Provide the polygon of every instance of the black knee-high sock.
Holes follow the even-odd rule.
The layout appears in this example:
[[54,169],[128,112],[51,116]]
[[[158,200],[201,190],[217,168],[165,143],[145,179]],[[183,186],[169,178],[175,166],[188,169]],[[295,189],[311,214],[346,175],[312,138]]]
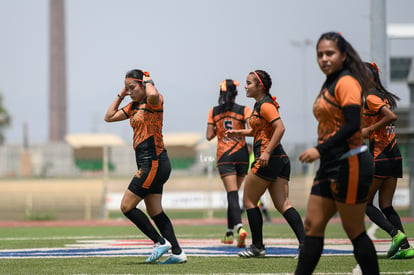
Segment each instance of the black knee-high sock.
[[295,275],[311,275],[317,265],[322,253],[324,244],[324,237],[306,236],[305,235],[304,244],[300,252],[296,269]]
[[263,231],[262,233],[263,227],[263,218],[259,207],[255,207],[255,208],[248,209],[246,210],[248,218],[250,229],[252,236],[252,242],[255,247],[260,248],[260,249],[264,247],[263,242]]
[[165,212],[161,212],[161,213],[153,217],[152,218],[155,223],[160,231],[163,237],[164,237],[170,242],[172,247],[171,247],[173,254],[179,254],[181,253],[181,249],[179,245],[171,222],[167,215],[166,216]]
[[288,209],[282,214],[294,232],[300,244],[304,242],[305,235],[305,231],[304,227],[303,222],[300,215],[297,210],[293,207],[292,207]]
[[236,225],[241,223],[241,215],[239,201],[238,191],[232,191],[227,193],[228,208],[227,209],[227,219],[228,229],[232,229]]
[[397,233],[397,228],[388,220],[387,219],[381,211],[371,203],[368,203],[366,209],[366,213],[370,220],[380,227],[382,229],[388,233],[391,237],[395,236]]
[[[405,232],[403,226],[401,222],[400,216],[398,214],[392,206],[382,209],[382,211],[386,217],[390,222],[392,224],[398,229],[402,232]],[[408,241],[409,240],[404,240],[402,243],[401,248],[405,249],[411,246],[410,245]]]
[[351,241],[354,248],[353,252],[356,259],[360,267],[363,274],[366,275],[375,275],[379,274],[379,269],[377,256],[375,248],[371,240],[368,236],[365,231]]
[[382,209],[381,210],[382,212],[391,224],[401,231],[404,232],[400,217],[393,207],[394,206],[392,206]]
[[148,218],[147,215],[140,210],[136,208],[134,208],[124,213],[124,215],[136,225],[143,233],[155,243],[158,242],[163,242],[163,238],[161,236],[155,229]]

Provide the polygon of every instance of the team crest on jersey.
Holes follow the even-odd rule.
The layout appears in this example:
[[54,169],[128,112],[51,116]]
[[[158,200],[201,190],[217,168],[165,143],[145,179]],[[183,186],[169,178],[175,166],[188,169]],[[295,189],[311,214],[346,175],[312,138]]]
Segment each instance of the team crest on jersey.
[[136,173],[136,175],[134,175],[138,178],[141,178],[142,174],[142,169],[139,169]]
[[331,180],[330,186],[331,190],[334,194],[338,195],[339,193],[338,187],[334,180]]

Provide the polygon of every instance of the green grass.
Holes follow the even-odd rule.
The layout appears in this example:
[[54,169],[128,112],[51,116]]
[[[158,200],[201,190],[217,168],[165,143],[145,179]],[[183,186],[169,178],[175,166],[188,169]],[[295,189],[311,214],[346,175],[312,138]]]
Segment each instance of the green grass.
[[[206,257],[190,256],[187,264],[169,266],[143,264],[145,257],[97,257],[63,258],[11,259],[0,259],[0,274],[197,274],[278,273],[294,273],[297,261],[292,257],[267,257],[259,259],[244,259],[237,257]],[[0,249],[35,248],[62,248],[66,244],[73,244],[80,239],[109,239],[118,238],[129,239],[146,238],[135,227],[131,226],[67,227],[33,227],[11,228],[0,228]],[[187,238],[203,238],[220,239],[225,230],[225,225],[216,225],[198,226],[196,219],[193,226],[175,226],[175,230],[179,240]],[[329,273],[351,273],[356,264],[354,256],[323,256],[314,272]],[[390,260],[381,255],[379,259],[381,273],[404,274],[414,270],[414,260]],[[264,224],[264,238],[295,238],[287,224]],[[327,229],[326,238],[347,238],[341,225],[330,223]],[[172,220],[196,215],[200,218],[203,214],[193,212],[188,215],[180,211],[170,214]],[[404,226],[409,237],[414,236],[414,223],[405,223]],[[388,236],[379,229],[376,238],[388,238]],[[217,211],[216,215],[225,215],[221,212]]]
[[[188,258],[188,263],[179,265],[170,265],[166,266],[153,264],[149,265],[143,263],[145,257],[112,257],[96,258],[34,259],[1,260],[0,271],[4,274],[112,274],[234,274],[247,273],[252,274],[275,273],[293,273],[295,269],[297,261],[291,257],[270,257],[255,259],[244,259],[236,257],[197,257],[193,256]],[[321,258],[315,272],[328,273],[347,273],[351,274],[352,270],[356,263],[352,256],[341,257],[329,256]],[[389,272],[393,272],[393,274],[406,274],[413,269],[413,265],[412,260],[398,261],[393,261],[386,259],[379,259],[380,268],[382,273]]]

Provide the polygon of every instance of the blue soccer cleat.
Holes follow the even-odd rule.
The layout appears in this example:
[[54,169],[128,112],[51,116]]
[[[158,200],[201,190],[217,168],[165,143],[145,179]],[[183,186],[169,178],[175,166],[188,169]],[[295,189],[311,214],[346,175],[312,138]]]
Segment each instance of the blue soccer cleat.
[[179,264],[186,263],[187,261],[187,257],[183,250],[179,255],[173,254],[170,256],[164,261],[159,263],[160,264]]
[[163,244],[162,244],[158,242],[154,245],[154,249],[151,255],[147,258],[145,262],[147,263],[151,263],[156,261],[158,259],[171,248],[171,245],[169,241],[164,238],[165,243]]

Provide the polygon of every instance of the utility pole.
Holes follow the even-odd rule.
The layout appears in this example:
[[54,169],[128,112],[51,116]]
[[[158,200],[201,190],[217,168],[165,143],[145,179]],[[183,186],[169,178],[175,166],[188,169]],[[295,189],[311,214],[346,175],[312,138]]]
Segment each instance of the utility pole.
[[65,39],[65,17],[64,0],[49,0],[49,12],[50,16],[49,22],[50,34],[49,41],[50,45],[49,54],[50,57],[49,62],[49,141],[63,141],[67,131],[67,109],[66,86],[66,62]]
[[385,0],[371,0],[371,18],[370,22],[371,30],[371,60],[368,62],[375,62],[378,66],[381,72],[381,79],[385,87],[387,87],[390,79],[389,68],[389,61],[387,49],[388,41],[387,37],[386,18],[386,9]]

